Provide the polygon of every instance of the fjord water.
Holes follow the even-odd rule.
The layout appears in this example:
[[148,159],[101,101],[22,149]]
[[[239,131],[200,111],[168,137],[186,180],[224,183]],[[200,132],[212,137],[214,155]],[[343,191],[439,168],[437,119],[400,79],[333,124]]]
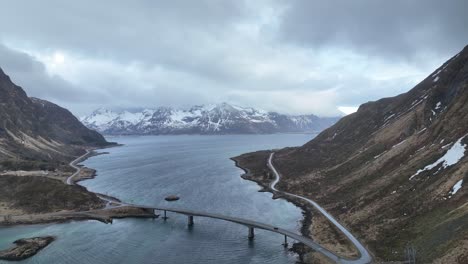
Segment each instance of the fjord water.
[[[110,153],[87,159],[83,164],[97,170],[97,178],[79,183],[92,191],[104,193],[135,204],[166,206],[212,212],[264,222],[299,232],[301,211],[293,205],[283,200],[271,200],[272,194],[259,192],[259,185],[239,178],[243,171],[236,167],[229,158],[250,151],[302,145],[315,136],[310,134],[276,134],[272,135],[194,136],[136,136],[114,137],[108,139],[125,145],[99,151]],[[169,219],[165,222],[161,219],[128,219],[116,220],[110,225],[92,221],[0,228],[0,250],[9,247],[13,241],[20,238],[44,235],[55,235],[58,239],[34,257],[24,261],[24,263],[183,263],[295,263],[296,257],[282,248],[283,236],[258,229],[254,241],[249,242],[247,238],[247,227],[218,220],[195,217],[195,225],[190,230],[187,226],[187,218],[181,215],[168,213]],[[165,201],[164,196],[175,194],[181,197],[179,201],[170,203]]]

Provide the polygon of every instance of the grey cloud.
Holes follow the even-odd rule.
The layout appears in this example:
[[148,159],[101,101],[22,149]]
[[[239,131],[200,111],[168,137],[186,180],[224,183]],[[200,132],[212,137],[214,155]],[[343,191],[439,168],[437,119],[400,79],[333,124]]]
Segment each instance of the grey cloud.
[[468,17],[465,12],[468,8],[468,1],[464,0],[443,1],[435,0],[416,1],[400,0],[389,1],[361,0],[350,1],[344,0],[311,1],[306,0],[290,1],[283,18],[280,33],[283,41],[290,41],[309,47],[337,47],[354,50],[360,52],[389,58],[420,59],[425,59],[425,56],[437,54],[446,57],[452,55],[468,44]]
[[[214,0],[186,1],[111,1],[71,1],[51,0],[37,1],[15,0],[3,5],[0,11],[0,46],[0,66],[32,95],[62,103],[76,113],[84,113],[96,107],[149,107],[163,105],[184,106],[225,101],[273,110],[300,113],[315,111],[325,115],[335,114],[336,105],[355,105],[408,90],[415,82],[463,47],[467,41],[467,18],[463,12],[467,10],[465,1],[456,0],[445,3],[434,1],[379,1],[367,0],[345,1],[329,0],[325,1],[239,0],[220,1]],[[64,68],[73,73],[63,72],[51,76],[37,54],[48,55],[60,50],[67,56]],[[390,68],[381,82],[365,71]],[[408,69],[408,77],[398,69]],[[320,103],[317,96],[328,97]],[[315,97],[307,103],[307,96]]]
[[0,64],[5,73],[9,75],[14,83],[22,87],[27,92],[29,96],[41,98],[49,100],[58,103],[66,104],[71,103],[83,103],[88,102],[92,103],[92,102],[100,99],[94,92],[92,97],[87,91],[75,86],[58,76],[51,76],[47,73],[44,65],[31,56],[25,53],[12,50],[0,43]]
[[231,75],[222,62],[223,54],[217,48],[221,45],[227,34],[231,34],[235,22],[241,20],[251,13],[243,1],[217,1],[213,0],[191,1],[89,1],[25,1],[19,0],[8,3],[8,8],[0,10],[0,29],[2,35],[21,40],[26,36],[34,42],[34,48],[49,49],[67,49],[90,56],[128,63],[134,61],[139,61],[151,64],[157,63],[169,68],[205,75],[210,74],[212,78],[229,79]]

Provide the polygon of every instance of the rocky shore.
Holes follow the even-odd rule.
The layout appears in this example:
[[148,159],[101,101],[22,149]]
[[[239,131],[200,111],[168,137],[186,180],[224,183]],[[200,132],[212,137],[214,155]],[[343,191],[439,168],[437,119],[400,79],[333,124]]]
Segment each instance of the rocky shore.
[[113,219],[117,219],[130,217],[145,218],[157,218],[158,216],[144,209],[130,206],[117,206],[119,207],[114,207],[85,211],[72,211],[36,214],[18,215],[0,218],[0,226],[26,225],[52,223],[62,223],[72,221],[95,220],[107,224],[113,222]]
[[[76,182],[94,178],[96,174],[95,170],[84,167],[79,167],[79,171],[71,185],[67,184],[67,178],[71,175],[70,172],[56,172],[52,178],[47,174],[34,174],[17,176],[13,175],[1,175],[0,180],[0,226],[24,225],[50,223],[61,223],[70,221],[95,220],[105,223],[112,223],[114,219],[131,217],[144,218],[158,218],[151,210],[130,206],[123,203],[118,199],[107,195],[90,192],[85,187],[75,184]],[[53,237],[44,237],[42,238],[35,238],[21,239],[14,242],[17,246],[8,250],[0,251],[0,259],[9,260],[21,260],[32,256],[53,241]],[[95,151],[79,160],[80,162],[92,156],[99,155]],[[15,186],[14,189],[7,186]]]
[[[303,210],[302,226],[300,231],[302,235],[312,238],[323,246],[345,257],[357,257],[358,253],[354,247],[340,231],[336,227],[332,225],[314,208],[309,204],[303,202],[303,200],[288,196],[287,197],[277,193],[270,188],[270,185],[273,180],[273,175],[267,165],[269,155],[272,151],[259,151],[245,154],[231,158],[235,163],[236,167],[242,169],[244,173],[241,177],[246,180],[252,181],[256,183],[261,187],[260,192],[271,192],[273,195],[273,199],[284,199],[292,203]],[[295,243],[291,250],[299,255],[300,263],[329,263],[329,260],[317,253],[299,243]]]
[[57,239],[52,236],[47,236],[45,237],[37,237],[21,239],[14,241],[15,246],[11,248],[4,250],[0,251],[0,260],[15,261],[20,261],[35,255],[42,249],[44,248]]

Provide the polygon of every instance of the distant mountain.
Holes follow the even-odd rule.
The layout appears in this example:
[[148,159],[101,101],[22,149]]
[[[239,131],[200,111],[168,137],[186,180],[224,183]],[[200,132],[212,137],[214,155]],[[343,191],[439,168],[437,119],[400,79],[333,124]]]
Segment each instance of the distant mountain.
[[[423,263],[468,263],[468,107],[468,45],[464,50],[450,59],[407,93],[361,105],[356,113],[346,116],[303,146],[277,151],[273,161],[282,176],[280,189],[305,195],[319,202],[348,227],[370,247],[379,261],[403,261],[405,249],[412,248],[417,252],[417,261]],[[251,164],[256,158],[259,167],[265,169],[265,153],[262,158],[259,153],[244,154],[243,158]],[[313,237],[327,237],[318,231]]]
[[105,109],[98,109],[88,116],[81,118],[81,121],[90,128],[105,134],[115,135],[128,134],[150,135],[171,134],[262,134],[284,132],[318,132],[330,126],[336,122],[339,118],[320,118],[314,115],[300,115],[296,116],[280,114],[273,112],[267,112],[251,108],[246,108],[232,105],[225,103],[215,105],[199,106],[195,106],[189,109],[175,109],[166,107],[162,107],[154,109],[146,109],[142,111],[121,111],[117,112]]
[[32,163],[38,160],[45,162],[49,160],[56,162],[66,156],[70,157],[81,151],[83,146],[102,146],[108,144],[101,134],[87,128],[67,110],[47,101],[35,98],[28,97],[22,88],[14,84],[8,76],[0,69],[0,169],[2,164],[8,164],[9,160],[15,160],[16,164],[22,161]]

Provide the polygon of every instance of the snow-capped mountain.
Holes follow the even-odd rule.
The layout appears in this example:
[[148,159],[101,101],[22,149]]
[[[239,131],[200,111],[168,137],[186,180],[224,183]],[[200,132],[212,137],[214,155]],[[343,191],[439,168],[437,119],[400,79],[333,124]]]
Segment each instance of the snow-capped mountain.
[[214,105],[210,105],[194,106],[189,109],[177,109],[165,107],[161,107],[154,109],[147,109],[140,111],[131,111],[127,110],[119,111],[114,111],[106,109],[98,109],[88,116],[81,118],[81,120],[85,125],[102,133],[111,135],[134,134],[145,135],[178,134],[262,134],[284,132],[318,132],[330,126],[336,122],[339,118],[320,118],[314,115],[301,115],[295,116],[287,115],[231,105],[226,103]]

